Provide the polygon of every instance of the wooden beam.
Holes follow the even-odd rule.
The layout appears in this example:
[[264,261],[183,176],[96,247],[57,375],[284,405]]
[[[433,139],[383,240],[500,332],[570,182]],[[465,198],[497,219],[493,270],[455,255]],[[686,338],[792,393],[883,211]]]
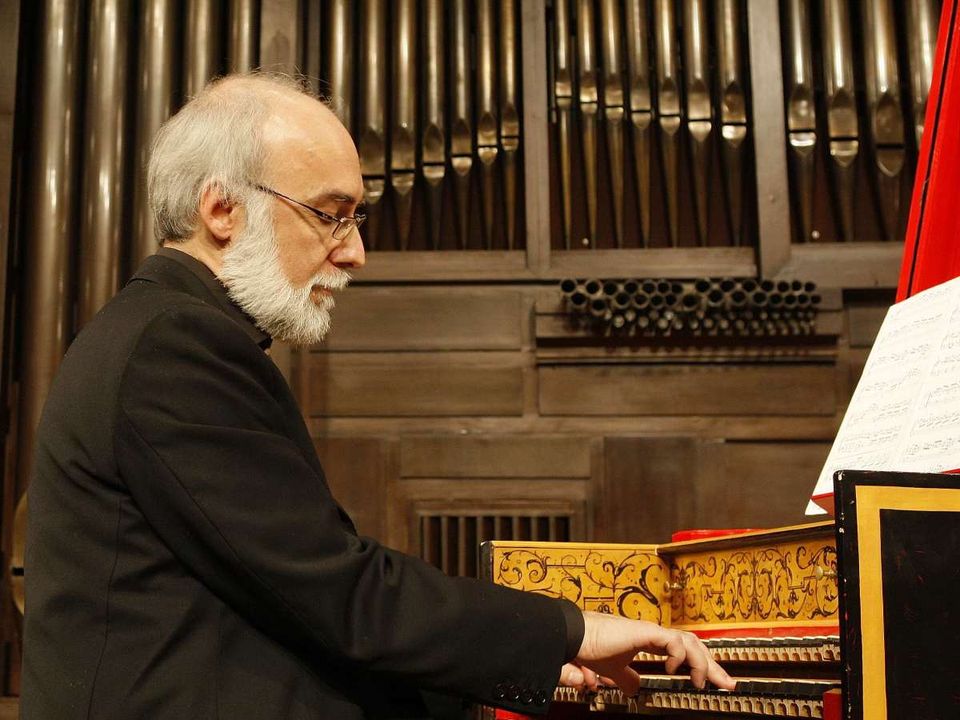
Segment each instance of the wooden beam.
[[524,171],[525,216],[527,265],[534,274],[539,274],[550,265],[551,216],[550,212],[549,151],[550,126],[548,119],[548,98],[546,3],[541,0],[536,2],[524,1],[520,3],[521,13],[522,80],[523,103],[522,152]]
[[302,55],[300,47],[301,39],[301,17],[299,0],[263,0],[261,7],[260,50],[260,63],[262,68],[280,72],[293,73],[301,69],[299,66]]
[[869,288],[896,288],[903,250],[903,243],[879,242],[799,244],[793,247],[789,261],[781,267],[775,277],[793,279],[812,280],[821,288],[864,289]]
[[771,277],[777,274],[791,257],[791,232],[787,167],[779,4],[768,0],[747,0],[747,11],[752,107],[752,122],[756,172],[759,268],[761,277]]

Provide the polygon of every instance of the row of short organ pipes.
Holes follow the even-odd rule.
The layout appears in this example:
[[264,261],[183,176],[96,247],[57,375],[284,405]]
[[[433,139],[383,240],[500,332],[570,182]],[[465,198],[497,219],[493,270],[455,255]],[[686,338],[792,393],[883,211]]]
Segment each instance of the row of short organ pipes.
[[563,279],[560,284],[560,290],[567,310],[575,322],[582,323],[605,335],[650,336],[738,337],[757,336],[761,337],[810,335],[815,332],[816,315],[821,299],[813,282],[744,278],[700,279],[695,280],[637,279],[613,280],[585,279]]
[[517,0],[361,0],[330,0],[326,7],[325,90],[334,98],[346,126],[354,133],[359,151],[368,219],[362,234],[372,250],[513,249],[518,246],[517,199],[520,181],[519,32]]

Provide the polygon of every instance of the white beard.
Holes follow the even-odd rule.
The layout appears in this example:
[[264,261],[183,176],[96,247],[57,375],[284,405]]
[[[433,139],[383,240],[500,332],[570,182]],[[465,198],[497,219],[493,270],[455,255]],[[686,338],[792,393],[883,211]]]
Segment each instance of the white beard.
[[253,319],[259,328],[275,339],[295,345],[308,345],[320,342],[331,328],[330,310],[334,307],[334,299],[328,294],[322,294],[315,300],[310,296],[314,286],[336,291],[345,288],[350,279],[349,274],[339,268],[332,273],[320,272],[300,287],[294,287],[284,274],[279,262],[279,252],[268,199],[252,192],[246,201],[246,223],[243,231],[233,239],[223,258],[223,264],[219,277],[231,299]]

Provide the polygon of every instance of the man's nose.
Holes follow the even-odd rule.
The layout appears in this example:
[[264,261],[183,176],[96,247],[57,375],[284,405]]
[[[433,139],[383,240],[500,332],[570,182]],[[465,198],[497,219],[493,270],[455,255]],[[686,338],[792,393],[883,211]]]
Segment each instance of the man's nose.
[[333,250],[330,259],[333,264],[341,268],[362,268],[365,264],[365,252],[361,236],[359,229],[355,228],[346,240]]

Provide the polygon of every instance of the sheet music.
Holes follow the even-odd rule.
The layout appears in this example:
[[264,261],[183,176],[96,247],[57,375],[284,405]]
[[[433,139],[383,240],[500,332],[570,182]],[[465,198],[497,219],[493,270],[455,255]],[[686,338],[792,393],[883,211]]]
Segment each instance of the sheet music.
[[[926,290],[891,307],[884,320],[812,496],[833,493],[833,472],[842,469],[935,472],[960,468],[960,282],[959,278]],[[825,512],[811,501],[807,509],[807,515]]]

